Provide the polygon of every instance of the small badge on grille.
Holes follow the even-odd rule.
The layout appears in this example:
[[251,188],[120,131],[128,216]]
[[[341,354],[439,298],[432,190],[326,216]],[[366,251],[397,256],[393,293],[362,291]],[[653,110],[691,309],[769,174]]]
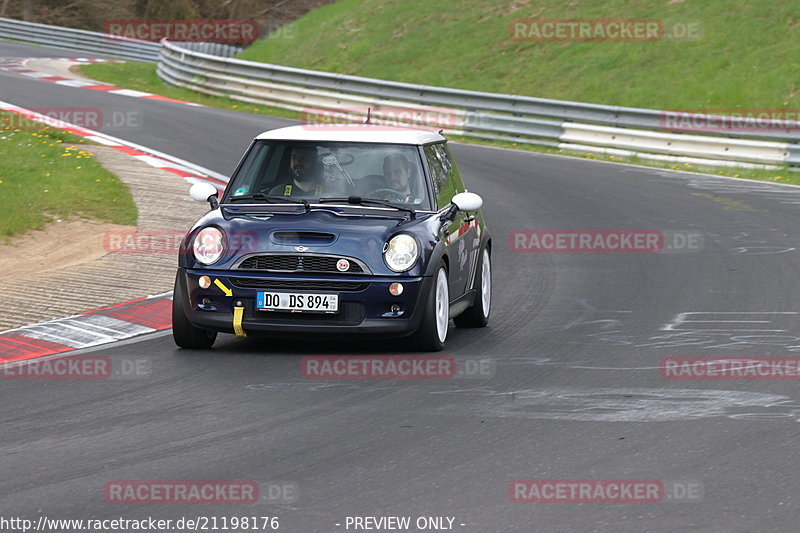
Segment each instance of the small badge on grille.
[[307,250],[308,248],[304,246],[296,246],[294,249],[299,252],[303,252]]
[[349,270],[350,266],[350,264],[348,260],[343,258],[338,260],[336,266],[339,271],[343,272]]

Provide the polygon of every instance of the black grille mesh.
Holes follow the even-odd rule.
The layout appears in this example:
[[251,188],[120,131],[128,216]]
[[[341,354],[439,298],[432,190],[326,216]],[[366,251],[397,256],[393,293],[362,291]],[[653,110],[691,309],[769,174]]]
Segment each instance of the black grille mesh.
[[[268,271],[293,271],[323,273],[342,273],[336,267],[339,257],[329,257],[306,255],[261,255],[247,258],[239,265],[238,269],[243,270]],[[363,270],[359,264],[350,259],[350,266],[346,273],[363,273]]]

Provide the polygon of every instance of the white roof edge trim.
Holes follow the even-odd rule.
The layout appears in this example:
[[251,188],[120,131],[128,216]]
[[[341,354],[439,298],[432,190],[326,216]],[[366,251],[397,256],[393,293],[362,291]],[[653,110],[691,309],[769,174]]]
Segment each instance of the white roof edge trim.
[[446,141],[445,137],[436,132],[407,128],[365,125],[359,124],[344,124],[340,125],[303,125],[287,127],[266,131],[257,136],[257,140],[314,141],[390,144],[423,145],[436,142]]

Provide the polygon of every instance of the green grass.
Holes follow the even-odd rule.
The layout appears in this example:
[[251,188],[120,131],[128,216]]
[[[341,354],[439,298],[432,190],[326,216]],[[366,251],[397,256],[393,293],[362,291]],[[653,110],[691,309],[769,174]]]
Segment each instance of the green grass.
[[[313,11],[295,21],[275,38],[259,41],[237,56],[242,59],[406,82],[606,104],[663,109],[750,108],[800,108],[800,1],[778,0],[768,3],[752,0],[608,0],[601,2],[594,0],[450,0],[408,2],[393,0],[341,0]],[[666,21],[667,28],[676,23],[696,24],[702,31],[701,38],[693,40],[665,40],[654,42],[515,42],[509,37],[508,22],[521,18],[654,18]]]
[[119,224],[136,224],[137,210],[131,194],[125,185],[77,145],[87,143],[84,139],[66,132],[23,119],[12,113],[0,112],[0,160],[4,161],[0,174],[0,198],[4,199],[3,208],[0,212],[0,242],[9,243],[11,237],[21,235],[32,229],[42,229],[47,223],[55,220],[92,219]]
[[[752,0],[731,0],[727,2],[702,2],[698,0],[610,0],[606,2],[549,0],[442,0],[438,2],[399,2],[392,0],[341,0],[308,13],[270,38],[255,43],[238,56],[244,59],[400,81],[606,104],[682,110],[743,108],[800,109],[800,2],[780,0],[766,6]],[[668,27],[677,23],[692,24],[702,29],[701,38],[652,42],[516,42],[509,38],[508,23],[517,18],[655,18],[664,20]],[[155,64],[103,64],[83,65],[82,72],[94,78],[122,86],[227,109],[299,119],[298,113],[199,93],[167,85],[155,75]],[[459,138],[463,141],[543,152],[756,179],[800,184],[800,174],[786,171],[695,167],[685,164],[659,163],[644,159],[569,152],[519,143]]]
[[189,101],[212,107],[273,116],[291,118],[297,118],[299,114],[286,110],[273,107],[247,103],[229,98],[200,93],[181,87],[173,86],[165,83],[156,75],[156,63],[129,62],[131,63],[94,63],[79,66],[80,71],[85,75],[93,79],[124,88],[148,92],[179,100]]

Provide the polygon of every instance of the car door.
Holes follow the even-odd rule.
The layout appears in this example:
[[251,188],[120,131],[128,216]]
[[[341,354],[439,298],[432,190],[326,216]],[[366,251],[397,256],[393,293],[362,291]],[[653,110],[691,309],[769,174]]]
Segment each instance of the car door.
[[[469,287],[470,275],[473,270],[473,264],[476,254],[473,243],[475,235],[474,217],[469,217],[467,213],[458,212],[452,222],[443,227],[441,237],[445,242],[449,259],[449,287],[451,300],[461,296]],[[430,171],[437,204],[437,210],[442,211],[448,208],[454,195],[465,190],[458,170],[444,142],[424,146],[425,157]]]

